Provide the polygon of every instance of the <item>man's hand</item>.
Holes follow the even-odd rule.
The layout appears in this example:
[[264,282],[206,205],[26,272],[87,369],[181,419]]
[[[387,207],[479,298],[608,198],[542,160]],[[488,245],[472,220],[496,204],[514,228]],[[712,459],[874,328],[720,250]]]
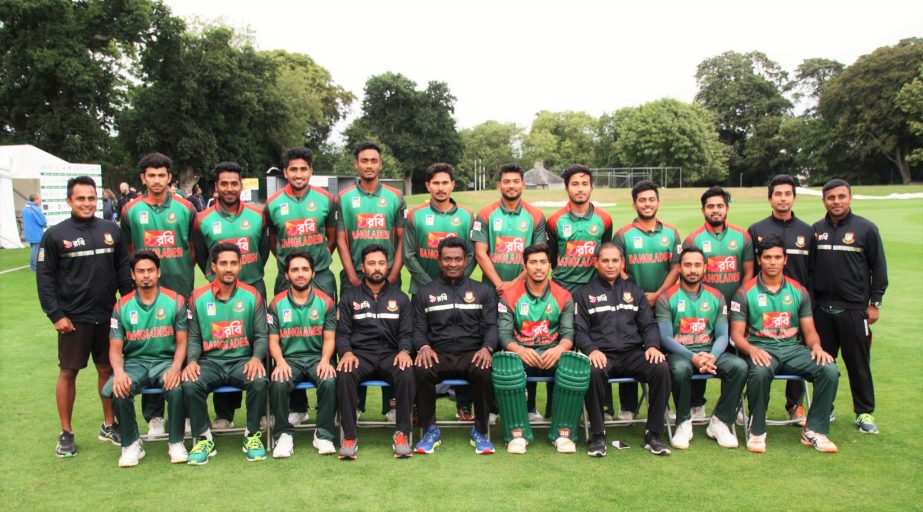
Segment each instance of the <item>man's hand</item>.
[[243,371],[247,379],[252,381],[256,378],[262,377],[266,375],[266,372],[262,362],[256,357],[252,357],[245,365]]
[[401,349],[395,357],[393,362],[393,366],[399,366],[400,370],[404,370],[409,367],[413,366],[413,361],[409,354]]
[[659,294],[656,292],[646,292],[645,295],[647,300],[651,307],[655,307]]
[[476,367],[483,369],[490,369],[492,361],[492,356],[489,350],[485,348],[482,348],[476,352],[471,361]]
[[272,381],[283,382],[291,379],[292,375],[292,371],[290,365],[284,359],[276,362],[276,366],[272,373],[271,378]]
[[597,349],[592,351],[588,356],[593,367],[601,369],[605,368],[607,364],[607,358],[605,354],[601,351]]
[[182,380],[190,382],[196,381],[199,376],[200,372],[200,367],[197,362],[193,361],[193,362],[188,363],[182,374]]
[[318,364],[316,368],[317,377],[322,380],[323,379],[334,378],[336,375],[336,371],[329,361],[322,359]]
[[541,368],[542,360],[538,353],[534,350],[530,348],[521,347],[513,353],[520,357],[524,364],[528,366],[537,368]]
[[561,356],[564,351],[559,345],[551,349],[545,351],[540,357],[540,368],[545,369],[549,369],[555,367]]
[[428,345],[421,348],[416,357],[415,366],[422,367],[428,369],[433,367],[435,364],[439,364],[440,360],[434,350]]
[[345,372],[350,372],[354,369],[358,368],[359,364],[358,358],[351,352],[346,352],[340,359],[335,370]]
[[649,363],[654,364],[660,363],[664,362],[666,358],[662,352],[655,347],[649,347],[645,352],[645,358]]
[[498,295],[500,295],[515,284],[513,281],[502,281],[500,284],[495,287]]
[[127,398],[129,395],[131,390],[132,380],[123,370],[115,372],[113,380],[113,396],[120,398]]
[[76,330],[74,326],[68,317],[63,317],[53,324],[53,325],[57,332],[61,334],[65,334],[73,332]]
[[692,362],[699,372],[700,373],[707,373],[716,374],[716,367],[714,361],[717,359],[708,352],[700,352],[693,355]]
[[361,280],[355,274],[351,276],[347,276],[347,278],[351,286],[356,287],[357,287],[361,284]]
[[867,312],[868,322],[870,326],[879,320],[880,314],[880,309],[872,306],[867,307]]
[[819,366],[835,362],[834,358],[829,354],[823,350],[820,344],[816,344],[811,350],[811,359]]
[[182,374],[180,368],[177,366],[172,366],[163,374],[163,388],[165,391],[169,391],[175,388],[180,385],[181,381]]
[[769,353],[764,350],[754,347],[750,351],[749,355],[751,359],[754,363],[759,366],[769,367],[771,363],[771,357]]

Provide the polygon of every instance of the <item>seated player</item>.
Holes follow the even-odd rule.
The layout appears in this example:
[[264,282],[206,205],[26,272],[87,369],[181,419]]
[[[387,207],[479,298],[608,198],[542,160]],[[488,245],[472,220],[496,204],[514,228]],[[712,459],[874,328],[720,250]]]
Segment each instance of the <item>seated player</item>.
[[290,287],[276,295],[268,308],[269,352],[275,363],[270,382],[270,401],[275,419],[273,436],[276,443],[273,453],[273,458],[288,458],[294,451],[293,439],[294,427],[289,421],[289,397],[296,384],[306,380],[315,384],[317,391],[317,428],[314,434],[313,447],[322,455],[334,454],[336,372],[331,363],[335,349],[336,311],[333,299],[312,284],[314,263],[312,256],[307,251],[297,250],[289,253],[284,264],[285,276]]
[[766,452],[766,413],[771,382],[776,374],[796,374],[814,383],[814,397],[801,438],[802,443],[823,452],[836,453],[838,448],[827,437],[832,409],[838,385],[839,374],[833,357],[823,350],[814,325],[809,294],[801,284],[782,275],[786,259],[783,241],[777,235],[769,235],[759,242],[759,255],[760,273],[741,287],[731,305],[731,338],[740,352],[748,357],[749,371],[747,390],[749,408],[749,434],[747,449],[755,453]]

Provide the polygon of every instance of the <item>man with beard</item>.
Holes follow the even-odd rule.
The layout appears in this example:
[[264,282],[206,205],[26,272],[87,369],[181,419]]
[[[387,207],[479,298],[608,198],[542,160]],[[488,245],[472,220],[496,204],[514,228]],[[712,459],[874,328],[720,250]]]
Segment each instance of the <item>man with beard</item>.
[[[681,247],[681,240],[675,227],[661,221],[657,216],[659,208],[659,190],[654,182],[647,180],[636,183],[631,192],[634,208],[637,215],[633,222],[622,227],[615,234],[613,241],[621,249],[624,256],[625,271],[635,283],[644,290],[647,302],[653,307],[661,293],[675,284],[679,271],[679,255]],[[637,384],[619,384],[620,409],[618,413],[619,420],[630,421],[637,415],[639,405]]]
[[381,378],[395,388],[396,404],[396,430],[392,438],[395,458],[410,458],[412,454],[408,439],[411,429],[411,414],[415,393],[415,379],[411,354],[413,347],[412,311],[409,299],[396,285],[388,282],[389,268],[386,248],[376,243],[362,249],[360,270],[364,279],[358,286],[346,287],[338,305],[336,336],[336,347],[339,358],[336,386],[343,436],[339,459],[355,460],[358,447],[356,427],[359,383],[370,378]]
[[666,357],[672,373],[672,388],[676,410],[676,430],[671,441],[673,447],[686,450],[693,436],[690,408],[691,380],[694,373],[717,375],[722,381],[721,395],[706,431],[708,437],[716,439],[721,447],[736,448],[739,443],[728,427],[734,420],[741,393],[747,379],[747,365],[742,359],[726,351],[728,340],[727,306],[724,297],[715,289],[702,283],[705,267],[705,257],[698,248],[688,248],[682,253],[680,261],[680,282],[661,294],[656,305],[656,318],[664,348],[670,352]]

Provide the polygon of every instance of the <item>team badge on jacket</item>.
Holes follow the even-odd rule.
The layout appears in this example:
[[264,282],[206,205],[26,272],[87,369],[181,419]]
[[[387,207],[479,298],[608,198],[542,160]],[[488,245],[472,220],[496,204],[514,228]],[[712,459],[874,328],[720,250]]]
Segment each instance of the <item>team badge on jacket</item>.
[[388,311],[394,312],[398,310],[398,308],[396,300],[389,300],[386,308],[387,308]]
[[631,303],[633,302],[633,298],[630,292],[624,292],[622,298],[624,303]]
[[855,241],[855,237],[853,232],[848,232],[844,235],[843,242],[843,243],[848,244],[853,244]]
[[474,302],[475,298],[473,292],[474,291],[466,291],[464,296],[464,300],[466,303],[470,303]]
[[806,244],[804,236],[798,236],[795,243],[796,247],[800,248],[804,248]]
[[104,233],[104,243],[107,245],[114,245],[115,242],[113,237],[110,233],[106,232],[108,233]]

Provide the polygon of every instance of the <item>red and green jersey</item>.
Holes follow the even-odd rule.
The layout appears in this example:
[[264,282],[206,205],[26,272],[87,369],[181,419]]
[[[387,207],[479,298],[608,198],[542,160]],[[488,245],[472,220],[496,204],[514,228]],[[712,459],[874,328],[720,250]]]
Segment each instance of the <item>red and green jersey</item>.
[[441,271],[438,264],[438,246],[441,240],[451,237],[457,237],[465,243],[467,264],[464,277],[469,277],[474,268],[473,245],[470,236],[473,220],[473,213],[466,208],[458,206],[451,198],[452,207],[444,212],[431,205],[429,201],[409,210],[405,227],[405,235],[403,241],[404,263],[411,275],[410,293],[414,294],[424,285],[441,275]]
[[703,285],[697,294],[693,295],[683,289],[681,285],[677,283],[669,288],[659,296],[655,306],[655,319],[659,322],[666,322],[671,324],[673,328],[673,339],[692,352],[710,351],[715,340],[715,325],[728,323],[726,301],[719,291],[712,287]]
[[384,245],[390,269],[393,265],[395,250],[396,228],[404,228],[406,217],[406,205],[402,193],[396,188],[379,183],[375,190],[370,193],[360,188],[358,178],[356,184],[345,189],[339,195],[340,214],[337,220],[337,228],[339,232],[345,232],[354,268],[359,271],[361,264],[361,253],[365,247],[376,244]]
[[611,239],[613,225],[611,216],[602,209],[598,209],[590,202],[588,211],[581,215],[572,211],[572,205],[569,201],[568,204],[551,215],[547,221],[547,238],[553,252],[553,262],[555,266],[553,276],[554,281],[569,291],[573,291],[579,286],[588,282],[596,275],[595,262],[596,253],[601,244]]
[[307,300],[302,304],[297,303],[291,296],[290,290],[277,294],[269,305],[267,318],[269,333],[279,335],[283,357],[316,356],[322,353],[324,331],[336,332],[336,307],[331,298],[321,290],[312,287]]
[[504,348],[515,342],[525,347],[531,348],[541,353],[558,345],[562,339],[573,340],[574,303],[570,293],[562,287],[552,282],[539,297],[534,295],[528,290],[525,279],[502,294],[498,306],[498,327],[501,344]]
[[187,361],[196,361],[200,359],[230,360],[253,357],[264,359],[267,349],[267,318],[265,302],[255,288],[239,281],[228,299],[222,300],[217,298],[219,283],[215,282],[196,289],[192,294],[189,307],[189,349]]
[[151,249],[159,256],[161,272],[160,284],[187,298],[191,292],[194,284],[194,250],[192,236],[197,220],[195,208],[186,200],[176,195],[167,194],[163,204],[156,204],[147,196],[139,197],[126,204],[121,215],[121,228],[125,239],[130,241],[129,252],[141,249]]
[[654,229],[649,231],[640,225],[639,219],[635,218],[633,222],[622,227],[614,235],[613,242],[620,247],[625,261],[625,269],[633,281],[645,291],[649,293],[659,290],[670,271],[672,265],[678,264],[681,250],[681,240],[676,228],[657,219]]
[[219,243],[228,242],[237,245],[241,252],[241,266],[239,278],[243,283],[252,284],[263,279],[265,266],[269,250],[267,234],[262,213],[258,208],[241,202],[236,212],[228,212],[217,202],[199,214],[195,232],[196,254],[199,266],[209,281],[214,279],[209,262],[209,255],[212,248]]
[[123,342],[122,351],[124,359],[136,359],[148,361],[167,360],[174,358],[176,347],[176,332],[187,332],[187,310],[184,298],[169,289],[158,287],[157,294],[153,302],[144,305],[138,292],[134,291],[122,297],[114,308],[111,320],[109,338]]
[[337,206],[335,198],[325,190],[309,185],[303,197],[298,198],[289,184],[282,189],[268,199],[264,212],[265,223],[270,234],[274,236],[276,257],[280,274],[284,272],[284,263],[291,252],[297,250],[303,250],[311,254],[315,264],[315,273],[327,269],[333,261],[327,243],[326,228],[336,227]]
[[[471,237],[473,241],[488,244],[488,253],[497,273],[502,281],[513,281],[523,270],[522,254],[526,246],[546,241],[545,218],[540,210],[523,201],[513,210],[508,210],[502,206],[502,202],[498,201],[481,209],[478,213],[472,229]],[[492,284],[485,278],[484,283]]]
[[706,261],[706,271],[703,282],[719,290],[728,302],[732,300],[735,293],[742,283],[744,275],[742,263],[754,261],[754,254],[751,238],[745,230],[727,223],[721,233],[716,233],[710,224],[706,223],[687,236],[683,242],[684,247],[698,247],[704,254]]
[[793,279],[785,277],[781,287],[774,293],[768,290],[762,280],[760,274],[740,287],[731,305],[731,321],[747,323],[747,340],[756,346],[769,347],[777,347],[799,343],[801,339],[800,330],[800,319],[812,317],[812,309],[809,295],[805,288]]

